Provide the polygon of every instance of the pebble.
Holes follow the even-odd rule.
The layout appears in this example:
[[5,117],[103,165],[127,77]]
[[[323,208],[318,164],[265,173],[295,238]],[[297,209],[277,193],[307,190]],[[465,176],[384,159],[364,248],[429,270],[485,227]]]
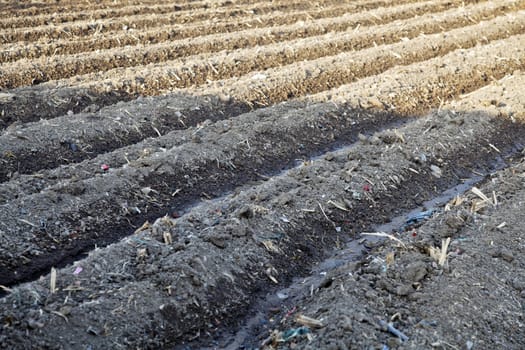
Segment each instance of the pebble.
[[508,262],[512,262],[514,259],[513,252],[505,248],[504,248],[500,251],[500,255],[502,259]]
[[210,243],[211,243],[217,247],[221,249],[223,249],[226,247],[226,243],[224,239],[221,237],[215,236],[213,236],[209,238]]
[[431,165],[430,168],[431,171],[433,176],[437,177],[435,178],[440,178],[442,175],[442,171],[439,167],[435,165]]
[[511,283],[514,289],[521,291],[525,291],[525,276],[520,276],[514,278]]

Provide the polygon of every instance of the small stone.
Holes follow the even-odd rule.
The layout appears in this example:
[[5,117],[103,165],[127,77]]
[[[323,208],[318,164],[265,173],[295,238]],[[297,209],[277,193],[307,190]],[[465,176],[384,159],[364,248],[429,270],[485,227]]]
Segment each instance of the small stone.
[[395,337],[389,337],[387,341],[388,347],[391,349],[397,349],[401,345],[401,341],[399,338]]
[[452,229],[454,233],[458,232],[464,225],[465,223],[463,219],[457,216],[450,216],[445,219],[445,223],[448,227]]
[[226,243],[224,239],[221,237],[215,236],[213,236],[209,238],[210,243],[211,243],[217,247],[221,249],[223,249],[226,247]]
[[246,236],[247,232],[247,228],[245,226],[237,225],[229,225],[225,227],[226,231],[230,233],[233,237],[241,237]]
[[252,218],[254,214],[253,211],[250,206],[244,206],[239,210],[237,215],[239,218],[243,218],[247,219]]
[[94,329],[93,327],[89,326],[86,331],[87,333],[92,335],[97,336],[99,335],[99,332]]
[[69,306],[65,305],[67,306],[63,306],[59,309],[59,313],[60,313],[65,316],[68,316],[71,312],[72,309],[71,306]]
[[69,142],[69,147],[72,152],[76,152],[78,151],[78,147],[75,143],[71,142],[70,144]]
[[377,294],[372,290],[368,290],[365,294],[365,296],[367,299],[374,300],[377,298]]
[[194,143],[201,143],[202,141],[201,137],[199,135],[195,134],[194,136],[193,134],[192,141]]
[[277,297],[282,300],[284,300],[288,298],[289,297],[288,294],[281,292],[277,292]]
[[525,276],[520,276],[514,278],[511,283],[514,289],[521,291],[525,290]]
[[435,165],[431,165],[430,168],[431,171],[433,176],[437,177],[435,178],[440,178],[442,175],[442,171],[439,167]]
[[513,252],[505,248],[503,248],[500,252],[500,257],[504,260],[508,262],[512,262],[514,259]]
[[370,106],[370,108],[383,109],[384,109],[384,105],[383,104],[378,98],[374,97],[370,98],[369,98],[367,102],[368,102],[368,106]]
[[198,287],[202,286],[202,283],[198,276],[193,275],[192,277],[191,275],[191,282],[193,286]]
[[377,146],[382,144],[382,140],[377,136],[375,135],[371,137],[369,141],[371,144]]
[[33,319],[29,319],[27,322],[27,324],[28,328],[32,329],[43,328],[44,326],[45,325],[41,322],[37,321]]

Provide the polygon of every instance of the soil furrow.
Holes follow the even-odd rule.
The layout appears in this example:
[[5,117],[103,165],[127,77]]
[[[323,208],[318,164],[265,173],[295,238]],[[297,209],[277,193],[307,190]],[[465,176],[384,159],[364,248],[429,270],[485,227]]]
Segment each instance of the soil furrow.
[[[4,127],[15,121],[24,122],[50,118],[70,111],[78,112],[91,105],[95,110],[105,105],[114,103],[119,99],[130,99],[139,93],[153,95],[176,86],[185,86],[220,76],[240,75],[248,72],[258,65],[269,66],[282,62],[289,62],[305,58],[312,53],[325,54],[316,49],[289,50],[278,44],[266,48],[267,52],[262,48],[261,52],[239,51],[231,55],[224,53],[218,55],[223,61],[216,57],[214,61],[205,56],[200,58],[200,63],[194,56],[192,61],[188,59],[179,64],[180,68],[166,64],[160,65],[155,69],[145,66],[143,72],[128,69],[110,71],[104,74],[91,75],[29,88],[23,88],[11,91],[7,96],[11,96],[11,100],[2,104]],[[363,63],[353,63],[355,59],[346,55],[339,56],[339,64],[344,66],[345,73],[336,72],[337,79],[355,79],[370,74],[377,74],[393,64],[406,64],[423,58],[419,52],[415,55],[398,57],[384,53],[383,47],[356,53],[361,58],[369,53],[382,58],[379,62],[375,62],[362,69]],[[444,47],[429,48],[424,38],[419,38],[404,44],[395,44],[389,49],[405,51],[405,47],[414,44],[423,45],[422,51],[426,53],[426,58],[441,54],[455,48],[454,39],[468,47],[476,43],[471,33],[464,38],[440,38],[435,40],[448,42]],[[309,78],[313,81],[320,74],[318,67],[305,67],[319,62],[327,66],[324,79],[338,68],[333,65],[330,57],[310,63],[303,63],[271,71],[273,75],[278,74],[281,69],[287,69],[286,76],[295,76],[294,70],[311,70],[318,72]],[[491,29],[482,24],[478,25],[485,32],[491,32],[494,39],[494,31],[501,29],[501,35],[507,35],[502,28],[513,28],[514,34],[519,28],[519,24],[509,16],[508,23],[504,23],[499,27]],[[389,38],[388,30],[409,34],[394,25],[369,30],[371,36],[377,38],[382,35]],[[356,46],[363,45],[366,34],[349,34],[347,39]],[[243,84],[250,83],[250,77],[242,79],[232,79],[227,85],[239,85],[241,90]],[[322,47],[323,43],[312,43],[307,39],[297,41],[297,49],[303,44]],[[321,84],[314,89],[305,85],[313,93],[326,87]],[[348,62],[352,62],[352,72],[356,75],[349,78]],[[266,55],[273,55],[274,64],[271,60],[265,61]],[[108,96],[105,91],[119,91],[119,93]],[[87,81],[88,86],[71,87]],[[336,41],[328,35],[326,44]],[[328,46],[330,51],[338,51],[337,47]],[[185,61],[191,63],[191,67],[185,67]],[[497,19],[497,24],[506,19]],[[332,87],[341,83],[333,82]],[[365,56],[363,62],[370,61]]]
[[[371,21],[369,16],[354,14],[351,11],[341,17],[310,20],[300,23],[239,31],[231,33],[209,34],[209,37],[197,36],[187,40],[187,45],[191,45],[191,49],[181,50],[196,53],[208,51],[215,51],[267,44],[275,42],[322,34],[333,31],[342,31],[354,28],[358,25],[369,25],[377,22],[377,18]],[[4,45],[4,50],[0,51],[0,62],[9,62],[24,58],[31,59],[43,56],[50,56],[70,54],[139,44],[148,45],[175,40],[182,37],[192,36],[193,28],[185,29],[178,26],[165,26],[131,33],[118,31],[102,33],[95,38],[79,38],[78,40],[62,39],[47,43],[26,43],[22,45],[18,43]],[[416,11],[411,9],[404,8],[398,13],[411,13],[415,15],[449,9],[452,5],[459,6],[451,2],[448,7],[436,9],[428,7]],[[384,9],[374,13],[377,17],[384,17]],[[383,23],[396,19],[393,13]],[[198,32],[203,28],[195,28],[194,32]],[[359,4],[355,4],[357,13]],[[199,43],[192,44],[193,40]],[[371,8],[375,4],[369,4]]]
[[[525,153],[504,160],[510,167],[489,174],[475,186],[479,193],[490,194],[490,202],[483,206],[473,187],[467,186],[451,200],[438,205],[429,203],[424,210],[431,209],[434,213],[432,217],[408,230],[389,225],[383,228],[387,233],[394,227],[392,234],[404,243],[385,240],[382,244],[366,243],[371,249],[359,260],[342,259],[343,253],[336,258],[343,264],[333,270],[318,270],[327,272],[325,279],[319,283],[313,274],[303,281],[304,285],[300,292],[302,297],[286,303],[295,307],[301,313],[322,321],[327,326],[313,331],[313,339],[299,338],[295,347],[303,349],[322,349],[328,347],[341,328],[352,329],[351,339],[343,342],[358,348],[374,347],[378,344],[396,344],[396,339],[377,326],[377,319],[400,312],[401,316],[393,321],[393,326],[409,337],[402,344],[403,349],[418,349],[435,347],[437,343],[458,348],[471,343],[480,348],[520,349],[524,342],[522,333],[509,323],[514,318],[522,319],[523,311],[520,301],[524,297],[523,275],[515,272],[523,266],[522,205],[525,195]],[[481,114],[489,108],[491,115],[510,116],[517,123],[523,123],[523,115],[513,115],[513,108],[507,109],[509,105],[519,106],[525,104],[525,95],[512,87],[525,84],[524,75],[520,73],[505,78],[518,80],[514,83],[492,84],[475,93],[476,97],[463,99],[443,107],[447,110],[460,111],[462,115]],[[264,331],[258,330],[243,342],[239,342],[237,347],[259,346],[273,332],[278,333],[296,326],[293,320],[282,315],[271,314],[261,319],[275,319]],[[429,259],[428,247],[439,247],[445,239],[450,239],[446,263],[442,266],[435,264],[433,259]],[[510,332],[505,336],[492,337],[501,324],[505,325],[500,332]],[[416,276],[407,272],[416,265],[424,275]],[[457,324],[472,324],[469,328],[456,333]],[[467,295],[465,304],[449,301],[458,299],[458,295]],[[394,262],[388,260],[388,255],[395,256]],[[314,292],[307,288],[313,283]],[[360,310],[359,316],[352,310]],[[488,297],[480,297],[480,292]]]
[[[99,169],[91,169],[92,178],[61,182],[42,191],[10,202],[16,210],[11,211],[0,208],[0,215],[22,223],[15,227],[10,226],[10,219],[1,223],[7,238],[23,234],[26,242],[16,253],[22,260],[15,262],[11,251],[0,268],[0,283],[6,285],[38,275],[50,265],[62,264],[93,245],[105,245],[112,242],[140,226],[145,220],[184,211],[189,204],[207,196],[215,197],[239,184],[260,179],[263,174],[270,174],[290,165],[298,158],[327,149],[343,139],[356,139],[359,132],[371,131],[392,119],[389,115],[374,117],[366,113],[349,119],[345,116],[350,110],[335,107],[317,111],[316,106],[297,110],[284,108],[284,122],[281,112],[267,116],[264,111],[251,113],[235,119],[225,131],[223,124],[209,124],[172,134],[170,138],[183,140],[182,145],[145,156],[106,173]],[[39,204],[39,209],[19,217],[19,210],[28,201]],[[61,248],[52,252],[44,246],[50,243]],[[96,208],[102,211],[95,217],[86,214]],[[298,122],[297,118],[305,112],[311,115]],[[40,222],[46,222],[42,232],[38,233]],[[47,210],[51,204],[54,208],[53,213]],[[259,123],[254,130],[251,126],[254,122]],[[101,236],[102,229],[108,232]],[[40,247],[35,250],[33,243]]]
[[[266,114],[264,109],[245,114],[231,120],[225,131],[222,121],[185,130],[171,137],[185,140],[184,144],[151,155],[118,169],[86,180],[62,182],[39,193],[17,199],[21,202],[43,203],[40,210],[23,217],[35,226],[42,220],[49,223],[37,240],[43,249],[50,244],[49,237],[65,246],[60,255],[54,252],[52,265],[96,242],[100,244],[112,241],[116,237],[98,236],[103,229],[118,237],[130,230],[130,222],[136,224],[142,220],[180,210],[207,191],[214,191],[210,195],[215,196],[237,184],[258,178],[260,172],[270,173],[288,165],[293,159],[329,148],[342,139],[356,136],[355,115],[346,116],[337,104],[323,107],[322,112],[316,113],[316,106],[303,109],[295,107],[289,111]],[[368,99],[371,84],[378,100],[393,103],[391,110],[406,114],[414,114],[428,108],[439,106],[440,102],[468,89],[472,90],[486,84],[488,78],[511,73],[525,63],[525,51],[519,43],[523,38],[517,37],[509,42],[498,42],[468,51],[457,51],[435,62],[424,62],[408,67],[396,68],[362,82],[358,82],[330,95],[345,97],[350,107],[363,105],[361,98]],[[22,244],[20,248],[28,260],[36,263],[19,266],[22,260],[6,259],[11,265],[2,268],[0,284],[11,284],[38,271],[42,252],[32,253]],[[27,227],[5,224],[6,236],[19,238],[36,233],[25,231]],[[6,208],[1,216],[16,222],[22,214],[19,205]],[[516,58],[516,63],[506,65],[508,71],[494,69],[506,54]],[[131,115],[121,112],[116,124],[136,122]],[[38,155],[40,159],[49,159],[49,145]],[[26,130],[33,139],[39,139],[37,130]],[[23,134],[5,138],[5,143],[13,139],[19,142]],[[392,97],[390,86],[396,86],[401,93]],[[11,159],[5,159],[7,169],[12,168]],[[141,195],[140,188],[149,188],[148,193]],[[12,275],[15,267],[19,269],[19,276]],[[106,129],[99,122],[100,134]],[[47,210],[50,206],[55,208],[52,214]],[[96,217],[86,214],[97,211]],[[26,144],[35,145],[27,139]],[[431,77],[429,71],[435,72]]]
[[[68,339],[60,338],[61,345],[68,341],[70,346],[89,344],[124,344],[129,347],[156,347],[182,343],[199,332],[214,332],[223,325],[234,324],[247,308],[258,290],[272,290],[272,281],[280,285],[287,282],[294,275],[303,274],[329,250],[333,250],[343,235],[351,237],[375,224],[388,221],[396,211],[412,208],[471,173],[473,169],[487,171],[498,154],[490,145],[504,151],[521,138],[523,126],[500,119],[498,110],[488,113],[450,111],[447,107],[398,129],[381,132],[349,148],[338,151],[265,182],[214,202],[204,203],[178,219],[165,217],[123,241],[95,252],[74,266],[59,271],[55,291],[49,292],[49,277],[13,289],[11,295],[3,299],[2,316],[12,324],[4,329],[10,336],[2,340],[24,343],[28,340],[25,332],[31,332],[32,345],[45,346],[62,335],[64,327],[68,327]],[[523,112],[512,97],[504,101],[516,117],[523,118]],[[68,324],[57,313],[63,314],[64,296],[68,296]],[[500,82],[509,89],[515,89],[519,81]],[[107,316],[102,320],[84,316],[102,312]],[[459,122],[467,132],[458,137],[457,130]],[[150,189],[147,194],[154,200],[157,194]],[[35,313],[19,312],[28,306]],[[130,327],[121,327],[124,317]],[[88,272],[96,278],[83,278]],[[438,177],[435,173],[435,166],[441,170]]]
[[158,15],[164,15],[175,13],[180,17],[180,23],[187,23],[212,18],[228,18],[254,14],[260,15],[272,11],[306,10],[341,3],[335,0],[328,0],[318,1],[314,4],[298,0],[291,1],[283,1],[251,3],[244,6],[226,7],[216,7],[211,9],[206,7],[183,10],[181,6],[172,4],[154,5],[140,5],[115,9],[105,9],[87,12],[83,11],[79,12],[63,12],[51,15],[41,15],[30,17],[17,17],[0,20],[0,29],[11,29],[25,27],[34,27],[46,25],[59,25],[76,21],[114,19],[121,17],[151,14]]
[[[478,44],[480,38],[460,35],[465,29],[452,30],[458,37],[449,37],[447,33],[424,36],[407,42],[359,51],[353,54],[344,53],[336,56],[308,62],[302,62],[277,69],[271,69],[248,76],[227,80],[214,82],[192,89],[197,96],[217,93],[243,103],[263,106],[293,98],[328,90],[357,79],[378,74],[393,66],[407,64],[416,61],[428,60],[421,64],[421,71],[414,71],[413,76],[424,76],[429,68],[433,71],[440,70],[443,60],[472,60],[471,55],[482,55],[471,61],[473,65],[478,66],[480,70],[475,74],[469,69],[463,69],[459,61],[456,66],[457,71],[449,71],[442,81],[437,81],[427,86],[413,85],[409,88],[422,89],[423,94],[432,93],[432,89],[450,84],[457,89],[445,98],[450,98],[465,91],[471,91],[490,79],[498,79],[515,69],[521,69],[523,62],[523,52],[522,47],[525,36],[522,34],[481,46],[475,46],[469,50],[463,49]],[[368,107],[385,108],[396,104],[401,95],[405,98],[404,93],[391,93],[389,97],[378,101],[370,91],[370,101],[361,101],[363,106]],[[393,76],[402,75],[407,68],[403,66],[397,66],[392,72]],[[446,53],[453,49],[457,50],[443,56],[435,57],[442,50]],[[367,84],[378,77],[362,80],[363,84]],[[420,110],[425,110],[429,106],[421,103]],[[434,46],[432,40],[439,40],[440,46]],[[518,23],[518,32],[522,32],[522,26]],[[399,85],[404,85],[401,81],[396,81]],[[495,57],[492,52],[499,52]],[[514,45],[511,49],[506,45]],[[507,64],[501,65],[502,60]]]
[[[81,21],[72,24],[53,27],[43,26],[25,30],[20,28],[13,30],[0,30],[0,39],[2,44],[20,41],[33,41],[43,39],[54,39],[67,38],[71,40],[90,35],[98,35],[106,31],[121,30],[125,26],[139,30],[177,23],[177,15],[163,17],[138,15],[115,20]],[[291,24],[300,21],[330,17],[340,16],[346,13],[356,11],[355,7],[351,4],[332,7],[325,9],[319,9],[308,11],[300,11],[283,13],[277,12],[266,15],[256,16],[252,15],[248,18],[233,22],[228,20],[216,21],[212,19],[196,24],[187,25],[179,24],[178,34],[177,38],[216,33],[236,31],[248,28],[261,28],[273,25]],[[405,5],[403,6],[418,8],[445,9],[458,4],[450,1],[434,1]],[[369,16],[367,24],[377,24],[385,20],[383,17]]]
[[[253,104],[265,105],[285,100],[302,88],[296,96],[304,96],[308,93],[324,91],[328,88],[342,85],[358,77],[380,73],[397,64],[407,64],[443,54],[460,46],[466,47],[475,45],[481,34],[487,40],[511,34],[516,30],[521,32],[523,21],[518,18],[513,19],[501,18],[496,20],[497,25],[485,26],[481,24],[472,26],[469,30],[464,28],[441,34],[417,38],[411,41],[328,58],[321,61],[296,64],[291,67],[292,72],[286,72],[286,68],[275,70],[265,80],[255,80],[251,77],[239,79],[215,91],[208,86],[196,93],[203,95],[225,95],[234,100],[233,104],[239,106],[238,111]],[[116,116],[106,115],[104,111],[85,115],[65,116],[52,120],[10,128],[0,136],[3,168],[0,172],[0,180],[5,181],[14,176],[94,157],[102,151],[106,152],[138,141],[142,138],[182,127],[179,121],[169,110],[145,119],[141,113],[134,115],[119,108],[116,112]],[[481,52],[479,57],[470,57],[470,51],[459,51],[449,54],[456,60],[468,60],[476,70],[466,69],[459,72],[444,69],[447,75],[438,78],[450,81],[452,91],[440,98],[449,98],[465,91],[470,91],[486,83],[490,76],[497,78],[522,67],[524,51],[521,47],[523,36],[516,36],[508,39],[472,49],[474,53]],[[417,112],[423,111],[436,104],[436,98],[432,95],[439,81],[423,87],[428,92],[417,92],[429,99],[428,103],[420,103]],[[399,104],[401,98],[407,98],[405,94],[392,95],[375,101],[376,108]],[[67,136],[53,133],[56,123],[60,124],[64,130],[68,130]],[[497,56],[515,58],[506,65],[500,65]],[[513,48],[501,53],[501,47],[509,41],[513,43]],[[421,64],[433,70],[442,63],[431,62]],[[44,138],[37,135],[48,135],[36,150],[33,141]],[[73,141],[79,149],[71,150],[68,145]],[[493,52],[491,58],[482,58],[489,51]],[[368,64],[367,58],[372,58],[375,65]],[[209,119],[222,118],[220,113]],[[99,128],[91,127],[96,120]],[[254,62],[253,58],[248,56],[246,61]],[[348,64],[353,59],[355,63],[353,67]],[[441,96],[443,89],[439,89],[437,94]],[[156,78],[152,72],[148,78]],[[107,125],[99,124],[106,119]],[[393,78],[404,74],[398,72]],[[264,96],[266,90],[272,94]],[[418,78],[423,74],[414,73]],[[363,105],[369,102],[359,101]],[[305,73],[311,70],[310,76]],[[397,68],[402,71],[407,68]]]
[[[70,11],[76,11],[81,10],[94,12],[98,10],[110,10],[115,11],[126,7],[137,6],[141,6],[149,3],[153,6],[158,5],[158,1],[154,0],[141,0],[139,1],[132,1],[117,3],[113,3],[105,2],[97,4],[90,3],[80,4],[77,1],[71,2],[67,5],[62,2],[58,6],[48,3],[40,3],[22,4],[18,3],[10,7],[6,5],[1,7],[0,12],[1,16],[27,17],[56,14],[59,11],[63,12]],[[214,8],[235,5],[247,5],[258,2],[257,0],[238,0],[234,2],[226,0],[224,1],[202,1],[178,2],[176,6],[182,10],[187,10],[205,8]]]
[[[291,63],[295,61],[310,60],[351,50],[358,50],[368,46],[385,44],[416,36],[422,33],[430,34],[449,30],[456,27],[468,25],[483,20],[488,20],[502,14],[520,9],[509,5],[525,6],[525,1],[519,4],[512,0],[495,5],[485,4],[459,9],[450,10],[438,15],[428,15],[401,22],[397,22],[377,28],[363,28],[358,35],[353,32],[343,32],[334,37],[333,33],[290,42],[281,42],[258,50],[258,56],[250,60],[253,64],[246,69],[245,65],[250,52],[240,51],[233,54],[227,52],[222,56],[229,56],[234,63],[230,67],[226,64],[219,64],[221,69],[214,68],[214,61],[221,62],[228,58],[221,58],[220,54],[215,57],[206,56],[203,71],[199,58],[188,58],[193,64],[190,80],[176,69],[171,70],[183,83],[173,85],[177,87],[185,87],[184,83],[199,84],[209,79],[226,78],[243,74],[254,69],[260,70]],[[216,43],[205,42],[200,45],[193,40],[188,40],[179,45],[172,43],[146,46],[142,45],[68,56],[58,56],[51,61],[47,59],[29,60],[20,60],[13,64],[0,65],[0,70],[3,74],[0,80],[0,86],[15,86],[30,85],[35,81],[44,81],[55,80],[93,72],[99,72],[117,68],[131,67],[166,61],[189,55],[194,55],[213,45],[217,47]],[[237,43],[227,40],[229,47],[237,46]],[[149,79],[160,80],[153,77]],[[402,24],[402,30],[398,29]],[[151,75],[156,76],[154,71]]]
[[[189,134],[181,138],[169,132],[194,127],[205,121],[227,120],[251,109],[246,105],[227,103],[211,96],[198,98],[182,94],[172,94],[153,98],[141,98],[125,104],[119,104],[102,109],[95,113],[84,113],[61,117],[48,121],[20,126],[17,130],[13,129],[0,136],[4,157],[0,161],[6,169],[10,168],[12,177],[17,177],[25,172],[22,164],[24,158],[40,158],[38,163],[27,164],[35,174],[31,178],[40,184],[41,172],[46,169],[53,169],[59,164],[71,164],[116,150],[116,155],[110,155],[102,160],[97,158],[86,167],[75,168],[70,176],[90,176],[99,169],[101,164],[109,164],[113,167],[120,167],[129,161],[146,156],[154,149],[171,148],[192,138]],[[9,197],[20,195],[8,189],[2,194]],[[13,161],[12,166],[8,166],[8,158]],[[133,150],[129,148],[119,149],[129,144]],[[59,124],[62,130],[54,132]],[[56,175],[50,175],[50,179],[56,180]],[[147,140],[136,145],[140,140]]]

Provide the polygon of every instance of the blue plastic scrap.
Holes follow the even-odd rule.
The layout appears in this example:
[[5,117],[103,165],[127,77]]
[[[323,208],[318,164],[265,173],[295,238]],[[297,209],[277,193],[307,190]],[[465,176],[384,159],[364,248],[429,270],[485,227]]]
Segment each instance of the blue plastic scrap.
[[431,217],[435,211],[434,209],[430,209],[430,210],[420,212],[416,214],[409,217],[408,218],[403,226],[403,230],[407,227],[412,225],[417,224]]
[[403,342],[408,340],[410,338],[407,336],[402,332],[394,327],[391,323],[387,323],[387,322],[383,320],[379,320],[379,324],[382,325],[380,326],[386,328],[386,330],[399,338]]
[[282,340],[285,342],[295,337],[300,335],[304,335],[310,333],[310,329],[307,327],[303,326],[298,328],[288,330],[282,333]]

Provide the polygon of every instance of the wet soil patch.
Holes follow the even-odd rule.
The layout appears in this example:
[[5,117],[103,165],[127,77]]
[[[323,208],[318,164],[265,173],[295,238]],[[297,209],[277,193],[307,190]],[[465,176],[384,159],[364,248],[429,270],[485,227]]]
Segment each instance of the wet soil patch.
[[[324,208],[330,222],[306,217],[304,225],[311,228],[306,233],[302,230],[288,232],[292,243],[285,253],[286,259],[272,261],[273,266],[277,266],[282,279],[279,285],[262,284],[253,288],[252,299],[234,311],[235,318],[214,327],[212,332],[199,332],[199,328],[189,329],[183,341],[176,337],[170,340],[174,350],[205,348],[209,349],[217,347],[229,349],[241,345],[234,339],[240,330],[247,334],[240,348],[253,349],[259,348],[264,340],[269,336],[268,319],[287,319],[286,315],[295,307],[289,301],[297,301],[297,296],[290,295],[288,300],[277,302],[275,297],[269,299],[269,296],[276,293],[292,282],[310,275],[312,267],[323,261],[348,242],[360,238],[359,232],[374,232],[378,225],[387,224],[395,217],[408,212],[439,196],[444,191],[482,173],[486,177],[480,184],[490,180],[488,174],[503,168],[521,158],[518,154],[525,149],[520,137],[525,131],[525,125],[518,125],[505,121],[497,122],[499,132],[484,140],[499,148],[502,153],[496,154],[488,149],[469,147],[457,158],[446,160],[443,176],[439,178],[433,177],[426,173],[411,173],[409,178],[399,185],[400,191],[390,191],[387,197],[370,192],[372,200],[361,201],[348,212]],[[329,273],[314,290],[329,288],[333,282]],[[361,256],[356,255],[358,263],[366,257],[367,252],[375,247],[375,243],[365,244]],[[253,316],[261,314],[258,323],[245,328]],[[334,226],[342,227],[340,232],[334,232]],[[436,159],[427,159],[431,164]]]
[[[45,230],[38,229],[35,233],[35,242],[45,253],[34,259],[25,258],[23,264],[15,261],[16,267],[5,261],[0,269],[0,284],[8,286],[34,279],[46,272],[53,266],[64,266],[82,257],[84,253],[96,246],[103,247],[133,233],[135,229],[144,223],[165,215],[177,218],[195,203],[203,199],[216,198],[242,185],[253,183],[274,175],[296,164],[298,158],[307,159],[335,148],[355,142],[361,133],[369,134],[401,123],[401,117],[385,112],[373,114],[369,111],[355,110],[342,106],[337,113],[331,113],[331,117],[323,118],[323,122],[312,125],[313,130],[307,135],[297,135],[298,139],[309,140],[294,147],[286,130],[276,134],[268,134],[266,138],[247,141],[255,149],[262,150],[269,141],[276,149],[282,147],[283,152],[253,155],[248,151],[242,156],[237,156],[224,164],[213,161],[209,163],[196,161],[190,169],[177,169],[169,173],[155,173],[142,179],[138,188],[150,188],[155,193],[150,201],[124,194],[115,194],[115,198],[128,198],[128,206],[146,208],[132,215],[118,215],[122,210],[122,204],[108,198],[88,207],[80,208],[62,221],[59,226],[53,227],[52,223],[46,224]],[[64,241],[56,231],[60,231],[64,223],[74,231]],[[115,213],[110,222],[107,216],[99,221],[98,212]],[[357,121],[350,117],[355,115],[368,116]],[[325,134],[333,134],[328,139]],[[82,193],[82,188],[79,193],[70,193],[78,195]]]

